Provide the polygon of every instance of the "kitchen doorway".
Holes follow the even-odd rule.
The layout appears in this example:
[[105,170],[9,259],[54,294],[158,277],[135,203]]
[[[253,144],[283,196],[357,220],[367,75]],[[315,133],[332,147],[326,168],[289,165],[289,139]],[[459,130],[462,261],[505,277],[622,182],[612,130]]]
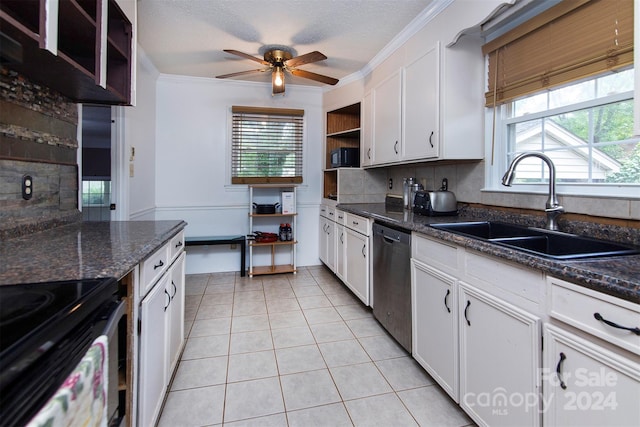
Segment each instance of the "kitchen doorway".
[[99,105],[82,105],[81,124],[82,155],[81,168],[82,177],[81,186],[81,193],[82,215],[84,221],[111,221],[112,199],[112,107]]

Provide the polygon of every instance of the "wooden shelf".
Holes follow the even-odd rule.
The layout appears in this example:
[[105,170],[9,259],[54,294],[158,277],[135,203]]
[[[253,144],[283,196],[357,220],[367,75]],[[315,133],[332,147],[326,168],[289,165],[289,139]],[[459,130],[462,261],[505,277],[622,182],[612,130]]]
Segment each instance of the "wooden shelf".
[[360,130],[362,130],[358,127],[359,128],[349,129],[345,130],[331,133],[326,135],[328,137],[336,137],[338,136],[348,138],[359,138],[360,136]]
[[249,241],[249,246],[255,247],[266,246],[280,246],[293,245],[299,243],[296,241],[277,241],[273,242],[261,243],[253,242]]
[[[360,149],[361,125],[361,104],[357,103],[351,105],[327,112],[326,117],[325,161],[325,168],[329,169],[331,165],[331,160],[330,156],[332,151],[339,148],[353,148]],[[327,181],[325,184],[324,194],[331,192],[327,189]]]
[[261,214],[249,213],[249,216],[256,218],[259,217],[285,217],[296,216],[297,214],[298,213],[293,213],[285,214],[281,213],[269,214]]
[[271,274],[294,273],[298,270],[292,265],[275,265],[271,266],[253,266],[253,275],[266,275]]

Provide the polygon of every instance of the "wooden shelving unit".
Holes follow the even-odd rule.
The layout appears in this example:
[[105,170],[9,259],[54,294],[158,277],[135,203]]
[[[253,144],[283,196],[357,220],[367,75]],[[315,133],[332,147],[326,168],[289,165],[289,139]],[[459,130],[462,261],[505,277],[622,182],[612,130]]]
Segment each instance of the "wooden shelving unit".
[[349,148],[360,148],[361,130],[361,104],[357,103],[327,112],[326,121],[326,131],[325,158],[323,176],[323,198],[337,199],[337,195],[338,169],[331,168],[331,151],[335,149],[344,147]]
[[[248,242],[249,254],[249,276],[288,273],[296,273],[296,247],[298,242],[296,238],[297,226],[296,222],[297,214],[297,187],[289,185],[249,185],[249,232],[260,231],[277,233],[281,223],[290,223],[292,230],[292,239],[288,241],[278,241],[266,243]],[[282,191],[293,192],[294,212],[288,213],[258,214],[253,212],[253,203],[264,203],[268,201],[268,205],[277,202],[282,204],[280,197]],[[254,265],[254,257],[269,250],[270,260],[269,265]],[[277,256],[287,256],[286,251],[288,251],[289,263],[278,263]]]

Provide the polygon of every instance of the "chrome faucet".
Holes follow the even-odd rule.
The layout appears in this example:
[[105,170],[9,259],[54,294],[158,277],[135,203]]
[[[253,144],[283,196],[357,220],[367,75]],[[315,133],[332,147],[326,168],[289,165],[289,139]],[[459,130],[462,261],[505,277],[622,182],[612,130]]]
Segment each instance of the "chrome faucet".
[[514,158],[509,166],[502,179],[502,185],[510,187],[515,176],[514,172],[517,165],[520,161],[527,157],[537,157],[543,160],[548,166],[550,172],[549,181],[549,195],[545,207],[545,211],[547,215],[547,221],[546,228],[550,230],[558,230],[556,218],[566,210],[559,203],[556,193],[556,173],[555,166],[549,157],[539,152],[525,152]]

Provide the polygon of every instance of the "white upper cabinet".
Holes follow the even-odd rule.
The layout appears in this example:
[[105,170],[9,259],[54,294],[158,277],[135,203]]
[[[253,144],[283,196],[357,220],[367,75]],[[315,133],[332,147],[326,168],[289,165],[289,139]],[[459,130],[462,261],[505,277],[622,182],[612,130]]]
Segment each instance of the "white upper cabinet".
[[404,68],[402,122],[403,126],[402,151],[402,159],[407,160],[433,158],[439,155],[439,115],[440,43],[436,44],[422,56]]
[[373,91],[373,164],[385,164],[399,161],[401,158],[401,74],[399,69],[376,86]]
[[372,129],[373,113],[373,96],[370,91],[363,99],[361,110],[361,153],[360,158],[362,167],[369,166],[373,163]]

